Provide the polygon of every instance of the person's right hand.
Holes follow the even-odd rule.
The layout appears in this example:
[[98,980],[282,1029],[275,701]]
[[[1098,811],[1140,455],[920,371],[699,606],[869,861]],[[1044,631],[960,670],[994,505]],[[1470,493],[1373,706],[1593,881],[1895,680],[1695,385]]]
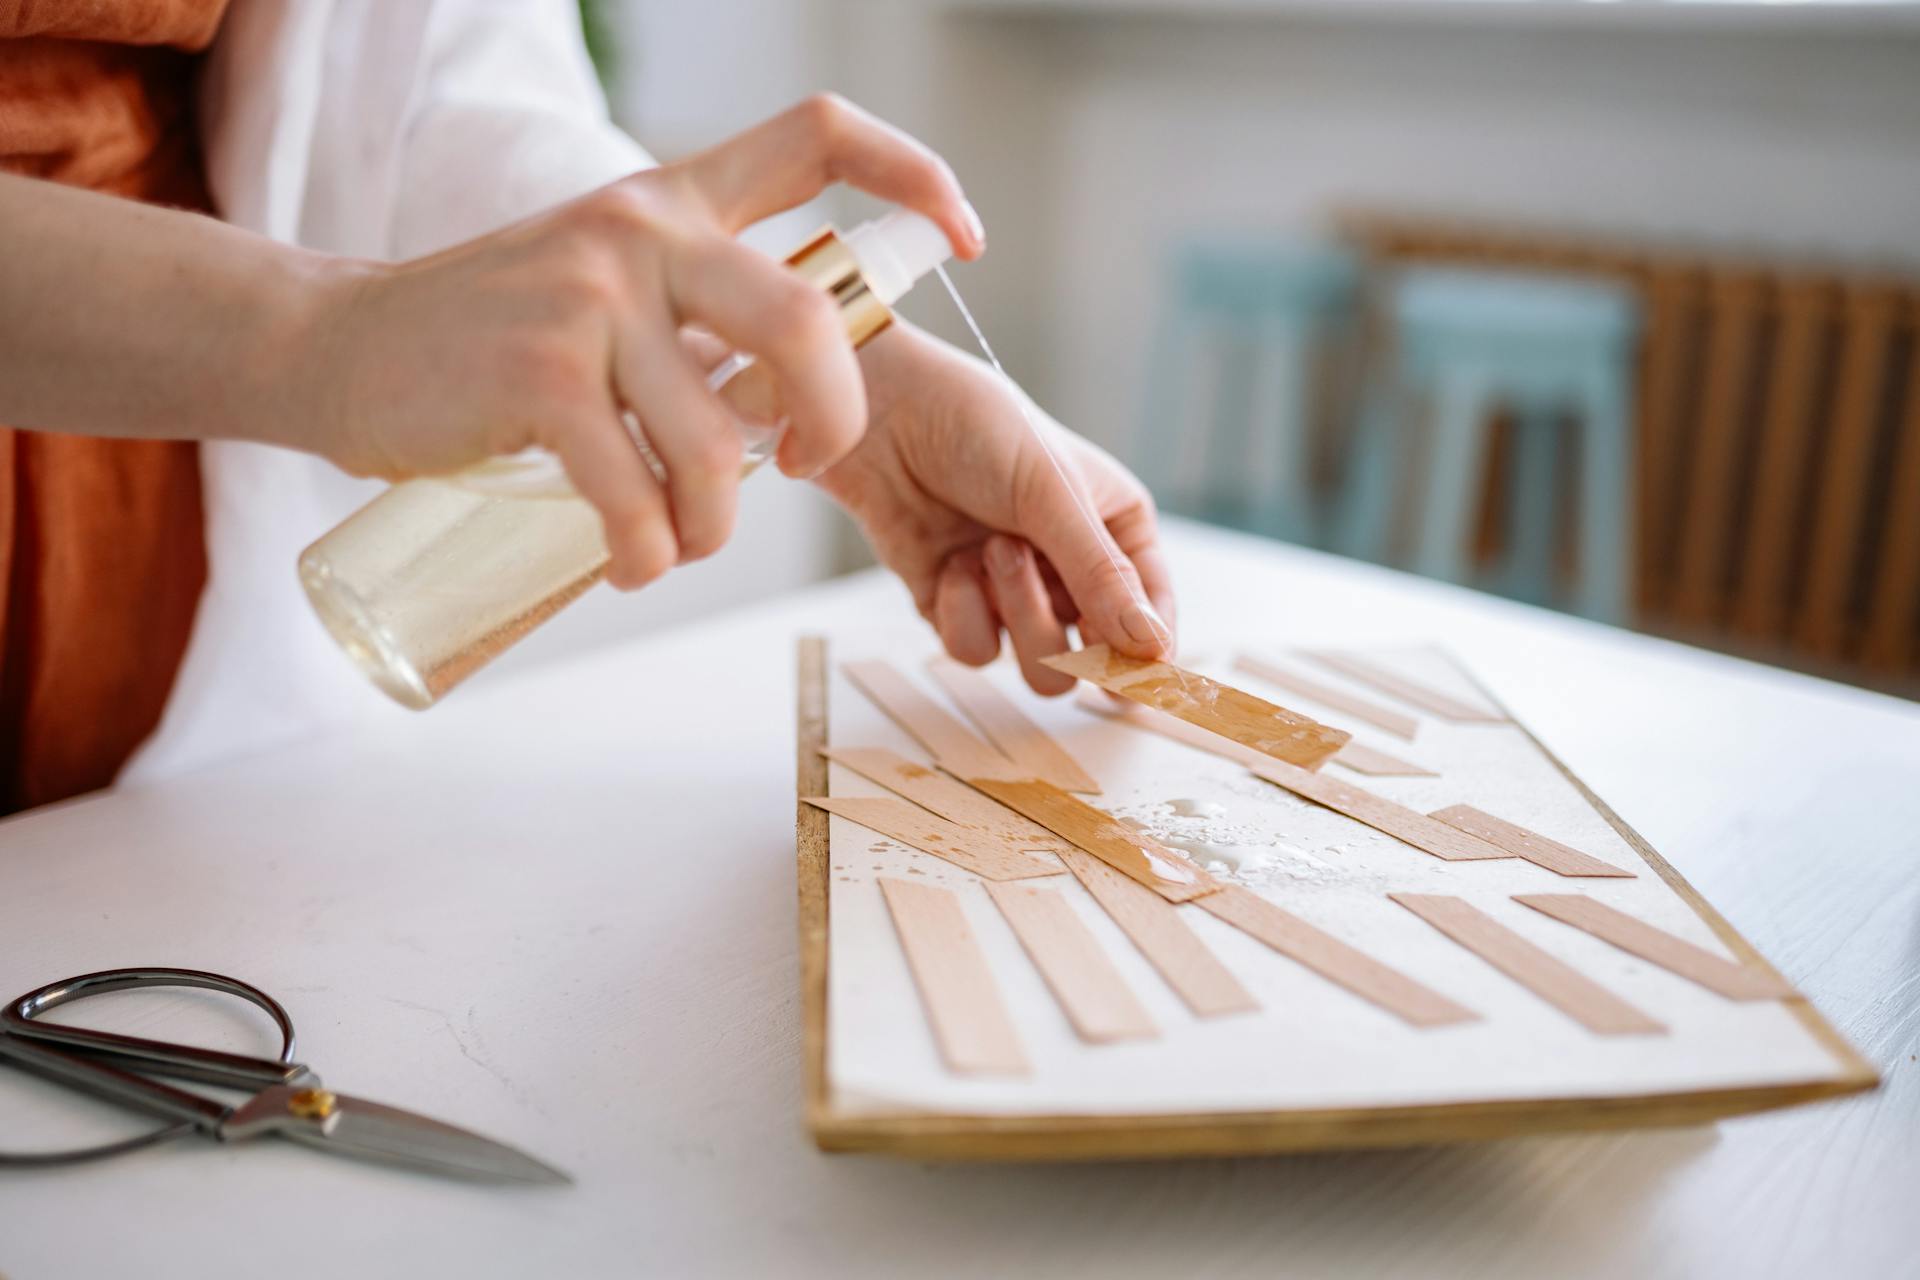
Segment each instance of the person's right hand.
[[[629,590],[721,547],[734,523],[743,449],[731,414],[705,384],[704,369],[680,341],[683,325],[704,329],[768,365],[789,424],[776,461],[791,476],[815,476],[854,448],[867,424],[862,375],[832,300],[783,264],[735,241],[743,226],[805,201],[838,179],[936,220],[964,258],[984,249],[981,226],[944,161],[908,137],[831,95],[813,98],[715,148],[659,169],[638,173],[536,218],[433,256],[392,266],[358,264],[324,294],[302,438],[285,442],[320,453],[352,473],[393,479],[450,472],[491,456],[540,445],[559,456],[573,485],[601,513],[611,557],[608,580]],[[622,425],[622,408],[635,414],[669,477],[659,484]]]

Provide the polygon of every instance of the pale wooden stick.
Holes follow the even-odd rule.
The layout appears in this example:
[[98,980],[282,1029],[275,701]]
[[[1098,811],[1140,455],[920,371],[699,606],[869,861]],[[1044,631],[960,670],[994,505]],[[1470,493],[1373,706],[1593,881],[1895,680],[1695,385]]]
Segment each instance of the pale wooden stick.
[[1228,886],[1199,900],[1203,909],[1366,1000],[1416,1026],[1431,1027],[1476,1020],[1478,1015],[1242,887]]
[[1341,748],[1352,735],[1202,675],[1161,662],[1148,662],[1112,653],[1106,645],[1097,645],[1043,659],[1046,665],[1230,739],[1274,759],[1315,769]]
[[1566,877],[1596,877],[1635,878],[1635,873],[1581,852],[1528,829],[1496,817],[1471,806],[1462,804],[1431,812],[1430,817]]
[[959,776],[1022,777],[1027,772],[970,731],[959,719],[943,709],[884,659],[842,663],[842,671],[877,706],[925,748],[937,762]]
[[1514,895],[1512,899],[1733,1000],[1743,1001],[1791,998],[1798,994],[1791,986],[1769,971],[1731,961],[1581,894]]
[[942,1056],[949,1069],[960,1074],[1029,1074],[1030,1068],[995,981],[955,894],[942,888],[882,876],[877,880],[903,947]]
[[989,884],[986,888],[1082,1040],[1092,1043],[1158,1038],[1159,1030],[1090,931],[1060,893],[1023,886]]
[[1339,688],[1303,676],[1252,655],[1243,655],[1235,657],[1235,669],[1249,673],[1290,692],[1320,703],[1408,740],[1415,738],[1418,721],[1413,717],[1358,697]]
[[1030,854],[975,829],[960,826],[897,797],[806,797],[804,801],[944,860],[987,880],[1014,880],[1062,874],[1063,868],[1054,860]]
[[1067,867],[1188,1006],[1197,1017],[1211,1017],[1258,1010],[1258,1002],[1182,920],[1177,906],[1086,852],[1072,848],[1060,856]]
[[1381,692],[1450,721],[1466,723],[1506,723],[1508,718],[1490,710],[1472,705],[1391,671],[1370,660],[1340,651],[1302,650],[1303,655],[1320,664],[1372,687]]
[[1450,896],[1395,893],[1387,896],[1596,1034],[1612,1035],[1664,1032],[1668,1028],[1462,899]]
[[968,779],[969,784],[1064,838],[1172,902],[1185,901],[1215,891],[1217,883],[1189,859],[1059,788],[1034,780],[1013,782],[991,779]]
[[822,754],[951,822],[986,833],[1002,844],[1023,850],[1042,850],[1058,854],[1074,847],[1068,842],[945,773],[908,760],[885,748],[836,747],[825,750]]
[[1022,712],[985,674],[951,661],[937,660],[929,664],[930,673],[962,710],[1002,753],[1028,769],[1032,776],[1073,792],[1099,793],[1099,783],[1052,737]]
[[1444,860],[1487,860],[1514,857],[1518,855],[1357,787],[1275,761],[1265,761],[1251,767],[1255,775]]

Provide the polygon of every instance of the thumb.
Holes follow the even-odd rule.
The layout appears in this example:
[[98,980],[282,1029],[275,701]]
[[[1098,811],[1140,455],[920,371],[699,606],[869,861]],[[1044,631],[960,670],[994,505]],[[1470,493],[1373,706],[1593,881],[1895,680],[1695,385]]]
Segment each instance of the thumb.
[[1148,599],[1137,567],[1125,556],[1081,487],[1047,450],[1048,474],[1041,476],[1023,533],[1048,559],[1080,613],[1082,632],[1092,631],[1129,657],[1162,658],[1171,652],[1173,633]]

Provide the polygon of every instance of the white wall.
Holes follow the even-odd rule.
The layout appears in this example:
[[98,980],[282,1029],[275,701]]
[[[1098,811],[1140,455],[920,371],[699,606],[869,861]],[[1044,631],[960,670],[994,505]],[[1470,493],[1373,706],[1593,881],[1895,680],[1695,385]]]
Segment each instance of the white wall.
[[1722,7],[1711,22],[1676,22],[1595,5],[1304,5],[1256,0],[1184,13],[1176,3],[1024,2],[890,5],[883,0],[846,0],[863,22],[911,11],[925,29],[903,41],[934,51],[935,67],[855,74],[874,110],[909,112],[930,141],[954,154],[988,221],[993,251],[972,273],[990,332],[1031,387],[1080,430],[1108,442],[1127,442],[1139,427],[1140,369],[1158,296],[1160,250],[1172,233],[1204,226],[1307,231],[1333,206],[1360,204],[1484,214],[1501,220],[1612,229],[1684,240],[1920,263],[1920,36],[1908,15],[1860,30],[1824,27],[1817,14],[1784,25],[1759,9]]
[[[990,255],[955,274],[1014,373],[1074,426],[1125,451],[1138,431],[1143,356],[1157,305],[1161,249],[1172,234],[1202,226],[1310,231],[1330,208],[1355,204],[1427,209],[1754,247],[1920,263],[1920,32],[1910,18],[1833,23],[1822,11],[1716,4],[1710,21],[1673,20],[1671,6],[1581,5],[1564,0],[1494,5],[1246,0],[1189,7],[1163,0],[742,0],[637,0],[615,14],[630,72],[615,94],[616,111],[641,140],[667,158],[708,144],[819,88],[836,88],[921,136],[952,160],[989,225]],[[739,538],[725,553],[629,600],[598,592],[528,643],[534,657],[596,643],[635,627],[676,620],[811,579],[835,563],[845,526],[813,491],[768,473],[749,482]],[[833,200],[760,231],[762,246],[779,251],[850,202]],[[944,298],[922,289],[903,310],[956,341],[965,337]]]

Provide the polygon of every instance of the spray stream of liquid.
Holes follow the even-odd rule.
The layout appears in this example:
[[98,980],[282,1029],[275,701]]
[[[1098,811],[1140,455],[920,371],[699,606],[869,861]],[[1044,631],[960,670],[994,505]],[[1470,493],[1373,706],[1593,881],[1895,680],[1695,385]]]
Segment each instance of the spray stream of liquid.
[[1048,461],[1058,481],[1070,497],[1096,543],[1100,546],[1119,579],[1127,588],[1135,606],[1154,632],[1164,653],[1170,645],[1171,637],[1157,612],[1146,598],[1134,571],[1125,564],[1103,521],[1093,509],[1081,486],[1072,478],[1035,418],[1033,404],[1001,363],[943,265],[937,265],[935,271],[987,360],[1007,385],[1019,407],[1029,433]]

